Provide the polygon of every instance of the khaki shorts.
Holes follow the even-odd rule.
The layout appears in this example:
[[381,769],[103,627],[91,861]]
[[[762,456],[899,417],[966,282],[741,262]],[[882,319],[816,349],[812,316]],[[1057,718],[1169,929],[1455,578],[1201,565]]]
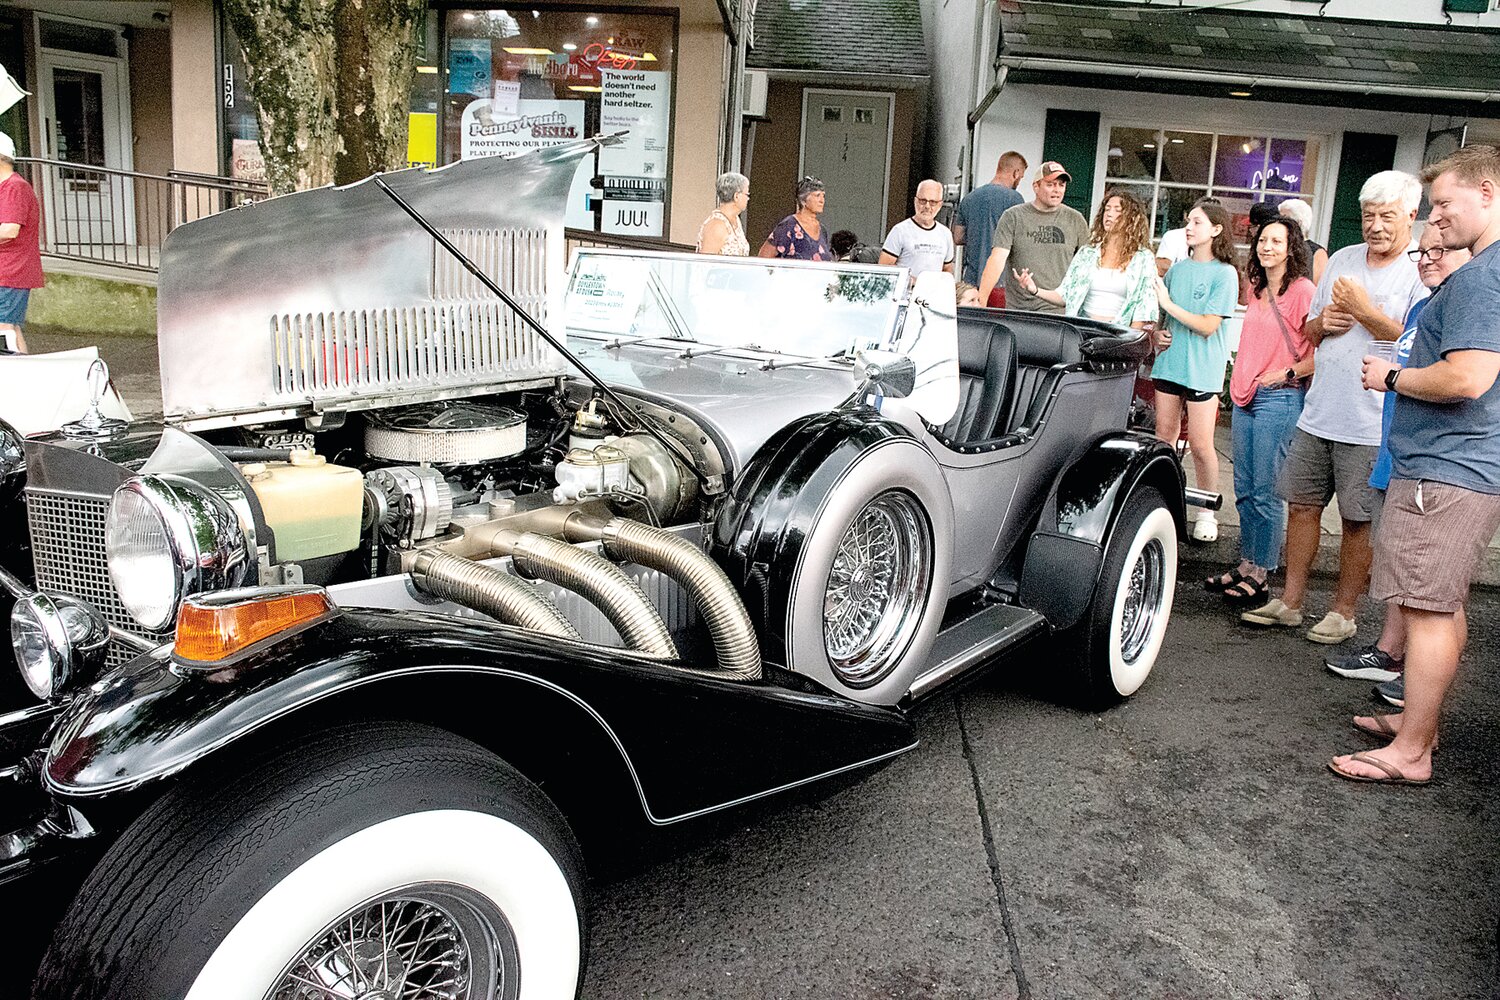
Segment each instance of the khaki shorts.
[[1463,606],[1473,576],[1487,546],[1500,526],[1500,495],[1485,494],[1438,482],[1394,479],[1389,483],[1376,540],[1370,594],[1377,601],[1392,601],[1405,607],[1452,614]]
[[1376,499],[1369,481],[1378,452],[1377,446],[1340,443],[1314,436],[1299,428],[1294,433],[1278,482],[1278,491],[1282,499],[1291,504],[1324,508],[1337,495],[1341,518],[1353,522],[1369,522]]

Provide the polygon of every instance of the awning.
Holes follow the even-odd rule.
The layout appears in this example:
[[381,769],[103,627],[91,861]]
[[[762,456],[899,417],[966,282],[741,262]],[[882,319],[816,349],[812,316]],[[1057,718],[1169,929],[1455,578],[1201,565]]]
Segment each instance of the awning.
[[1410,26],[1388,22],[1142,4],[1001,0],[1002,30],[999,57],[1013,83],[1049,83],[1220,96],[1251,96],[1257,99],[1431,113],[1500,117],[1500,30],[1470,27]]

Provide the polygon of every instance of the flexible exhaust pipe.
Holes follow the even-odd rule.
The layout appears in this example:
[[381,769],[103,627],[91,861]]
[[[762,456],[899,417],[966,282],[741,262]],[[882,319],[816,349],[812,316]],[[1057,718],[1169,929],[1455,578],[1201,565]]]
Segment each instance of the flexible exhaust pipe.
[[413,584],[424,592],[484,613],[504,623],[567,639],[581,640],[581,635],[550,599],[525,582],[511,575],[465,558],[425,549],[416,555],[410,573]]
[[600,556],[577,548],[561,540],[530,532],[499,531],[492,538],[493,552],[510,556],[519,571],[578,593],[599,608],[633,650],[659,659],[677,659],[678,652],[668,629],[656,608],[636,584],[617,567]]
[[759,646],[751,621],[736,589],[722,569],[697,547],[684,539],[635,521],[616,517],[607,521],[580,514],[567,518],[562,529],[569,542],[599,541],[610,556],[656,569],[680,584],[698,607],[708,628],[722,673],[735,680],[760,681],[763,671]]

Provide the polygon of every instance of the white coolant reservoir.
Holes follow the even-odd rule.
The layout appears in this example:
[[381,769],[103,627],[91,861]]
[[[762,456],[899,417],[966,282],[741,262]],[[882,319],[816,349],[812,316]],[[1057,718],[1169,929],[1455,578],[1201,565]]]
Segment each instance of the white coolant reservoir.
[[293,450],[289,462],[242,464],[241,469],[259,500],[266,522],[275,534],[277,560],[296,562],[351,551],[359,545],[363,498],[363,477],[357,469],[330,464],[311,450]]

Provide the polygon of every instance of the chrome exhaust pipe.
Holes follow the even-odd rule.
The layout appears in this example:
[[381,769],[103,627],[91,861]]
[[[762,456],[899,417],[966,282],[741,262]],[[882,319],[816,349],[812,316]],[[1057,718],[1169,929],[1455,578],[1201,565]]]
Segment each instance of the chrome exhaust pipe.
[[758,642],[750,618],[737,591],[721,568],[691,542],[642,523],[618,517],[605,521],[580,514],[567,518],[562,531],[569,542],[599,541],[610,556],[656,569],[680,584],[700,609],[715,647],[721,676],[742,681],[760,680],[763,672]]
[[581,641],[580,633],[550,599],[525,582],[511,575],[465,558],[431,550],[423,550],[416,555],[410,573],[413,584],[424,592],[489,615],[499,621],[545,634]]
[[678,652],[668,629],[657,610],[636,584],[617,567],[600,556],[577,548],[562,540],[530,532],[501,531],[494,534],[491,544],[496,554],[510,556],[518,570],[530,576],[545,580],[577,593],[599,608],[633,650],[658,659],[677,659]]

